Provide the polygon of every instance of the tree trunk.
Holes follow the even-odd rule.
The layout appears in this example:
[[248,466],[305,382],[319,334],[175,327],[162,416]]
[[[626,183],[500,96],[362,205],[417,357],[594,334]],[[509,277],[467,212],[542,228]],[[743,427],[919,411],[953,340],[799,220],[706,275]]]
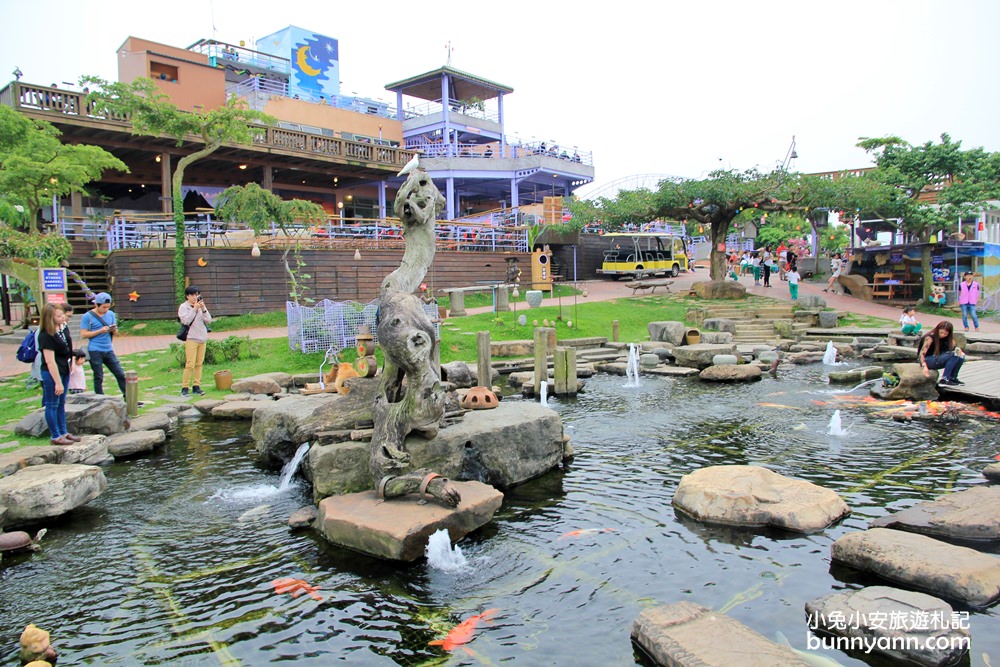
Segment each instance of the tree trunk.
[[927,244],[925,240],[921,248],[921,261],[922,287],[922,293],[923,301],[927,302],[931,294],[931,289],[933,285],[933,275],[931,265],[931,246]]
[[[727,254],[725,250],[725,245],[732,221],[732,217],[724,220],[712,220],[710,227],[711,250],[710,255],[710,277],[712,281],[720,280],[724,280],[726,276]],[[719,250],[720,244],[724,249],[720,252]]]
[[206,144],[205,148],[185,156],[178,161],[172,179],[173,218],[175,226],[175,248],[173,265],[174,281],[177,302],[184,301],[185,255],[185,231],[182,190],[183,180],[186,167],[200,159],[214,153],[221,145],[220,142]]

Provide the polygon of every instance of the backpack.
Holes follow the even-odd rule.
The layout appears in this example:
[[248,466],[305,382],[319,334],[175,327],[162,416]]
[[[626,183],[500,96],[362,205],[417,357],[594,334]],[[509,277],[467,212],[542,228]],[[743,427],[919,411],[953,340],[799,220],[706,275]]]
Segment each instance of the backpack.
[[34,362],[38,353],[36,345],[36,331],[29,331],[20,344],[15,356],[19,361],[30,364]]

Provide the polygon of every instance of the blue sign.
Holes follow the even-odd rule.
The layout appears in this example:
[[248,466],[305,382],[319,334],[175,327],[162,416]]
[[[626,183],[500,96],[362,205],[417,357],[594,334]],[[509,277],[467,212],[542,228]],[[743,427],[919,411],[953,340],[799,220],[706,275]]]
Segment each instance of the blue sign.
[[41,277],[41,286],[43,291],[50,291],[63,292],[67,291],[66,271],[62,268],[40,269]]
[[890,255],[890,263],[895,264],[902,263],[903,259],[903,255],[901,251],[892,251]]
[[943,257],[940,253],[936,253],[931,255],[930,260],[931,266],[938,266],[942,265],[943,261]]

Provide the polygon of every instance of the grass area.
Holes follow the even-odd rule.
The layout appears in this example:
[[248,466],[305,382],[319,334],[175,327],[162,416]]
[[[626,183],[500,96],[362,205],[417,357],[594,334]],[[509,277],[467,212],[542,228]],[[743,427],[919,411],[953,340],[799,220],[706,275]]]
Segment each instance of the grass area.
[[[534,326],[547,323],[557,329],[557,338],[604,337],[611,339],[613,322],[618,321],[619,340],[627,342],[648,340],[647,324],[652,321],[686,321],[689,308],[706,308],[716,305],[734,306],[734,301],[703,300],[679,294],[650,295],[613,301],[591,301],[567,288],[558,304],[530,310],[521,299],[515,304],[516,310],[495,316],[489,313],[445,320],[441,326],[441,359],[443,363],[458,360],[474,363],[476,359],[476,332],[488,331],[492,341],[532,339]],[[237,335],[214,343],[222,360],[205,366],[202,382],[208,398],[221,398],[231,392],[215,389],[214,372],[228,369],[236,379],[277,370],[290,373],[318,373],[324,358],[324,352],[305,354],[290,350],[286,338],[251,340]],[[179,397],[183,363],[183,348],[178,342],[166,349],[120,356],[124,369],[138,371],[141,398],[146,408],[165,404],[167,397]],[[40,406],[40,388],[25,386],[26,373],[4,383],[0,397],[0,407],[7,421],[0,426],[0,453],[22,446],[48,444],[48,437],[32,438],[13,435],[13,425]],[[285,312],[217,319],[212,326],[215,331],[235,331],[242,328],[285,327]],[[177,321],[122,322],[122,330],[132,335],[175,334]],[[841,325],[865,327],[896,327],[895,321],[849,314]],[[763,297],[750,297],[736,305],[751,310],[774,301]],[[234,352],[238,348],[252,350],[251,358],[225,359],[225,354]],[[114,378],[105,372],[105,385],[112,394],[118,392]],[[353,361],[357,355],[352,348],[341,353],[341,361]],[[88,387],[92,387],[92,375],[87,368]],[[485,305],[492,304],[491,295],[484,295]],[[467,306],[474,307],[467,296]],[[381,352],[376,351],[381,365]]]
[[895,328],[899,326],[898,321],[850,312],[842,314],[844,315],[838,319],[838,326],[845,327],[872,328]]

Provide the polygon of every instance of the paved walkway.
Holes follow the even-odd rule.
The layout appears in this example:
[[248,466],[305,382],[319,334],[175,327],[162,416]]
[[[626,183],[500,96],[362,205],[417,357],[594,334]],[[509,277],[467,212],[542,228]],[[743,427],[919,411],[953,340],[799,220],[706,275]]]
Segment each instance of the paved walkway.
[[[822,296],[830,307],[840,310],[889,319],[896,322],[902,309],[875,302],[866,301],[849,296],[821,292],[826,283],[814,283],[802,282],[800,286],[800,296],[813,294]],[[641,298],[645,294],[633,295],[633,289],[626,286],[626,281],[592,280],[578,283],[579,287],[587,292],[587,297],[578,297],[581,304],[587,301],[604,301],[622,298]],[[177,340],[171,335],[145,336],[123,336],[117,336],[114,344],[116,353],[121,356],[149,350],[164,349]],[[29,370],[27,365],[16,360],[17,343],[0,343],[0,377],[19,375]],[[788,285],[774,277],[771,288],[753,285],[752,277],[744,276],[740,282],[752,294],[790,302]],[[692,283],[709,279],[707,268],[699,268],[694,272],[681,273],[671,287],[671,293],[686,292]],[[283,327],[240,330],[239,335],[248,335],[253,339],[286,337],[288,331]],[[917,313],[917,319],[927,329],[943,319],[949,319],[959,331],[963,328],[960,317],[940,317],[933,314]],[[1000,335],[1000,323],[981,319],[980,332]],[[490,307],[466,309],[471,315],[491,311]],[[209,335],[214,339],[223,339],[234,332],[214,332]],[[545,299],[542,305],[556,305],[558,299]],[[16,335],[18,344],[22,335]],[[663,293],[659,288],[655,294]]]

